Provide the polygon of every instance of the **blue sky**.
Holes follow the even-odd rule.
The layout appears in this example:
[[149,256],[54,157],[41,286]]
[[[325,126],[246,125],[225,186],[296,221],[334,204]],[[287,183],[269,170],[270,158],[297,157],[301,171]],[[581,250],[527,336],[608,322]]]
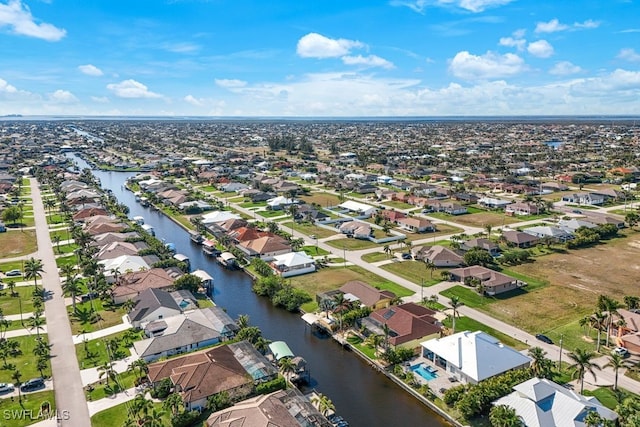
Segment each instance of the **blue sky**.
[[100,0],[0,0],[0,114],[263,116],[437,116],[460,115],[640,115],[640,5],[637,0],[273,0]]

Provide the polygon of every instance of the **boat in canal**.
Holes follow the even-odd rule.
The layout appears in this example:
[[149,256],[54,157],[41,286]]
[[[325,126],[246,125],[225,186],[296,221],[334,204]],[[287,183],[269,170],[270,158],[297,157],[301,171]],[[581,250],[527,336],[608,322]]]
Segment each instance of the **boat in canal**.
[[192,242],[198,245],[202,245],[205,239],[204,238],[201,234],[195,231],[191,230],[189,232],[189,237]]
[[223,252],[217,257],[217,261],[226,268],[230,269],[234,269],[238,268],[238,265],[236,257],[230,252]]
[[220,254],[220,252],[216,247],[216,242],[213,240],[204,240],[202,243],[202,251],[205,255],[210,256],[216,256]]

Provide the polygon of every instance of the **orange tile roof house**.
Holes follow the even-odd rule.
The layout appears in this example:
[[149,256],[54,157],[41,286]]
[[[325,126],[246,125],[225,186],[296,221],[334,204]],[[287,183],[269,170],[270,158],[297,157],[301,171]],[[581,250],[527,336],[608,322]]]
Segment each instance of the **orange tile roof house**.
[[204,408],[208,397],[225,391],[232,400],[241,400],[253,392],[254,388],[254,383],[268,381],[276,377],[278,373],[277,369],[247,341],[235,343],[214,348],[205,352],[195,353],[161,362],[149,365],[149,379],[155,384],[166,378],[170,379],[189,410]]
[[116,285],[112,289],[112,296],[114,303],[118,304],[123,303],[127,300],[136,298],[142,291],[152,288],[157,289],[166,289],[172,287],[175,279],[168,274],[163,268],[153,268],[149,270],[127,273],[121,275],[117,280]]

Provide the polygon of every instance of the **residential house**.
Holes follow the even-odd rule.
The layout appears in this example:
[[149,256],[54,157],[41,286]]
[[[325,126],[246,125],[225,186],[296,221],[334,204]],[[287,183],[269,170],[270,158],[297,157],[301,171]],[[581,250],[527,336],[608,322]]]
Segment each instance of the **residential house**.
[[407,230],[414,233],[435,232],[436,228],[434,224],[430,221],[426,219],[422,218],[410,217],[398,219],[397,223],[400,228]]
[[503,405],[513,409],[524,426],[586,427],[586,418],[589,412],[595,411],[602,419],[615,423],[618,416],[615,412],[607,408],[594,396],[583,396],[561,385],[547,379],[533,378],[513,387],[513,392],[492,402],[493,406]]
[[256,239],[240,242],[236,247],[246,254],[249,257],[258,257],[265,261],[269,261],[273,260],[275,256],[291,252],[291,245],[286,240],[279,236],[264,236]]
[[373,232],[372,228],[370,224],[358,221],[347,221],[340,224],[339,229],[340,233],[360,239],[369,239],[369,238]]
[[130,322],[134,328],[139,328],[144,324],[154,321],[181,314],[182,310],[170,293],[160,289],[150,288],[141,292],[135,299],[135,306],[127,316]]
[[378,188],[374,185],[370,183],[360,183],[356,185],[356,187],[352,190],[355,192],[359,194],[371,194],[375,193]]
[[277,274],[284,278],[291,277],[316,271],[316,266],[315,261],[304,252],[290,252],[282,255],[276,255],[271,263],[272,267]]
[[434,316],[436,312],[420,305],[411,302],[404,304],[378,309],[362,320],[362,324],[367,330],[369,334],[386,335],[384,331],[384,324],[389,328],[388,339],[389,345],[394,348],[398,347],[411,348],[419,347],[421,341],[441,335],[442,329],[442,325]]
[[422,356],[430,360],[436,365],[444,369],[446,373],[460,382],[474,384],[503,373],[512,370],[525,368],[529,366],[531,359],[518,351],[502,343],[492,336],[481,331],[472,332],[464,331],[440,338],[435,338],[421,343],[422,349]]
[[149,246],[143,242],[132,243],[124,241],[114,241],[99,248],[99,251],[94,256],[95,259],[102,260],[117,258],[121,256],[133,256],[138,255],[138,251]]
[[484,250],[494,257],[499,255],[500,249],[498,245],[494,242],[486,238],[476,238],[463,242],[460,247],[463,251],[468,251],[474,248],[479,248]]
[[477,266],[463,267],[454,269],[449,272],[451,281],[457,281],[467,285],[473,279],[477,280],[484,289],[484,293],[491,296],[510,291],[527,285],[528,284],[512,277],[485,267],[476,265]]
[[226,183],[219,186],[219,189],[224,192],[235,192],[237,193],[241,191],[249,188],[249,186],[245,184],[236,182],[228,182],[230,183]]
[[273,210],[282,210],[289,206],[298,203],[295,199],[288,198],[283,196],[278,196],[267,200],[267,207]]
[[224,392],[234,401],[239,401],[251,394],[254,390],[254,384],[271,380],[277,377],[279,371],[247,341],[243,341],[217,347],[206,351],[167,360],[149,365],[149,378],[152,383],[156,384],[168,377],[179,394],[188,410],[195,410],[205,408],[209,396]]
[[540,238],[531,234],[520,231],[514,230],[506,230],[508,231],[503,231],[502,236],[507,243],[515,246],[522,249],[525,249],[533,247],[539,242]]
[[586,216],[585,220],[597,225],[602,225],[611,224],[615,225],[619,229],[625,228],[625,223],[623,219],[617,218],[613,216],[588,212],[584,214]]
[[[140,293],[149,288],[162,289],[171,289],[175,280],[166,270],[160,268],[144,269],[140,271],[126,272],[129,270],[117,268],[109,270],[105,270],[105,274],[109,283],[116,282],[111,292],[114,303],[119,304],[123,303],[128,300],[136,298]],[[120,270],[120,275],[116,275],[116,270]]]
[[456,193],[452,195],[453,200],[460,201],[460,202],[470,204],[474,204],[478,202],[479,201],[479,197],[474,194],[468,193]]
[[491,209],[504,209],[514,201],[487,197],[483,197],[478,200],[478,205]]
[[554,226],[536,226],[523,229],[523,232],[530,234],[541,239],[549,239],[553,241],[561,242],[565,242],[574,238],[572,234],[558,227]]
[[106,209],[102,207],[88,207],[80,209],[73,214],[72,218],[74,222],[78,222],[90,217],[98,216],[99,215],[103,215],[105,216],[109,214]]
[[232,338],[239,328],[224,310],[214,306],[160,319],[144,324],[144,331],[148,338],[134,343],[134,349],[139,357],[149,362],[165,357],[193,351]]
[[202,223],[206,225],[216,223],[220,223],[226,221],[230,219],[240,219],[240,216],[236,214],[229,211],[215,211],[202,215]]
[[517,202],[507,205],[505,208],[505,213],[508,215],[538,215],[540,212],[540,208],[536,204],[529,202]]
[[361,305],[375,309],[383,308],[389,306],[396,296],[393,292],[386,290],[379,290],[364,282],[355,280],[346,283],[339,288],[339,291],[345,295],[345,299],[352,301],[359,301]]
[[108,283],[112,283],[116,281],[117,276],[126,272],[136,272],[150,269],[147,263],[142,257],[135,255],[122,255],[114,258],[105,259],[97,262],[103,266],[104,274]]
[[386,220],[395,224],[401,219],[406,218],[406,214],[400,211],[392,210],[385,210],[387,209],[380,211],[380,215]]
[[371,217],[375,213],[377,209],[375,207],[365,204],[351,200],[347,200],[338,206],[350,212],[366,218]]
[[333,426],[298,389],[294,388],[277,391],[271,394],[261,395],[239,402],[228,408],[212,413],[206,421],[206,427],[329,427]]
[[557,226],[561,229],[565,231],[570,234],[574,234],[578,229],[582,227],[589,228],[597,228],[597,225],[587,221],[586,221],[573,218],[569,219],[563,219],[558,222]]
[[457,267],[464,264],[463,257],[451,249],[440,245],[435,245],[433,246],[424,246],[412,248],[412,254],[414,259],[424,261],[429,261],[435,266],[440,268],[443,267]]
[[136,232],[128,232],[124,233],[116,232],[108,232],[99,234],[92,236],[94,240],[90,242],[91,247],[92,246],[102,247],[110,243],[118,241],[123,242],[129,239],[139,238],[141,236]]
[[560,182],[546,182],[541,184],[541,188],[544,189],[550,190],[554,192],[559,191],[565,191],[570,190],[568,186]]
[[587,192],[585,193],[574,193],[568,194],[563,196],[561,200],[565,202],[570,203],[581,205],[589,205],[587,206],[602,205],[605,200],[605,196],[595,193]]

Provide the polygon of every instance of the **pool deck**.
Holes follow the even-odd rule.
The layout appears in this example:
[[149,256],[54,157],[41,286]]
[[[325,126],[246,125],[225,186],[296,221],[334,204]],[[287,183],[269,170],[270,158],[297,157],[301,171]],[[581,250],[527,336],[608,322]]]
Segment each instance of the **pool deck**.
[[451,375],[446,372],[442,367],[437,366],[431,361],[423,357],[418,357],[409,362],[409,366],[405,368],[410,370],[410,366],[421,364],[425,364],[425,365],[435,369],[434,373],[438,376],[428,381],[418,374],[414,372],[415,379],[421,384],[427,384],[432,391],[440,398],[443,396],[443,391],[461,383],[457,381],[450,381]]

